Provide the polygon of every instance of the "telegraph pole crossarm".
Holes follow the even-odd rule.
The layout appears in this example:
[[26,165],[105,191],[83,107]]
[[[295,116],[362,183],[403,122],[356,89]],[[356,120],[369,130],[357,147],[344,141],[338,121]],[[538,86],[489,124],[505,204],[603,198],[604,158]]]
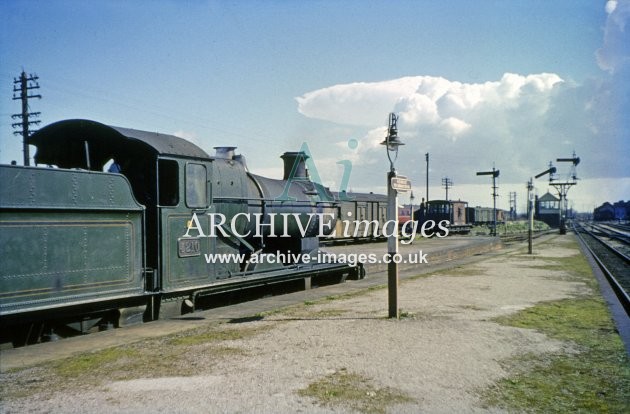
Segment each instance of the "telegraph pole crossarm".
[[446,177],[442,179],[442,183],[446,191],[445,198],[446,202],[447,201],[449,200],[448,195],[448,191],[450,187],[451,189],[453,185],[453,181],[450,178]]

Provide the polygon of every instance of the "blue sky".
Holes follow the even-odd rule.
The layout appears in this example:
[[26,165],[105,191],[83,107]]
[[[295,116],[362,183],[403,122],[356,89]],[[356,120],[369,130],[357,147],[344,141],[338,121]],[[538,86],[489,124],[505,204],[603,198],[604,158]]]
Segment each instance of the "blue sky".
[[[282,169],[279,155],[308,143],[324,183],[336,188],[343,170],[335,162],[348,158],[353,164],[350,187],[357,191],[384,191],[386,160],[384,149],[378,146],[390,111],[400,113],[400,132],[407,145],[401,149],[396,168],[411,179],[419,194],[424,194],[424,152],[431,152],[431,197],[443,196],[439,181],[448,175],[456,184],[448,194],[476,205],[491,205],[489,184],[473,173],[495,166],[501,170],[499,205],[507,207],[509,191],[518,191],[521,205],[525,200],[525,182],[557,157],[569,157],[574,149],[582,159],[577,171],[582,180],[568,195],[577,209],[589,209],[604,201],[630,198],[629,76],[630,8],[627,1],[279,1],[7,1],[0,2],[0,163],[21,158],[20,139],[12,134],[10,114],[20,112],[19,102],[11,100],[13,80],[23,70],[38,74],[43,99],[30,102],[33,111],[42,111],[42,125],[68,118],[85,118],[113,125],[176,134],[191,140],[210,152],[216,145],[235,145],[246,156],[252,172],[276,177]],[[548,190],[544,179],[536,184],[540,194]],[[357,139],[359,148],[348,148],[349,139]]]

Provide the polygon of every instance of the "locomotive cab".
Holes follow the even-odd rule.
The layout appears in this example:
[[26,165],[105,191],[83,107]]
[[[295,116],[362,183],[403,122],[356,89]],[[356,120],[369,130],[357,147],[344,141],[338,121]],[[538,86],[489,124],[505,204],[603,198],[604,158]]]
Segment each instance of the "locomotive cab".
[[68,120],[49,125],[30,137],[29,142],[38,148],[34,158],[37,164],[55,165],[60,168],[93,171],[102,171],[108,162],[113,160],[117,167],[117,172],[126,178],[137,202],[144,206],[144,268],[149,270],[146,288],[150,291],[158,288],[161,263],[159,239],[161,206],[172,207],[179,205],[179,161],[162,159],[166,156],[181,156],[189,158],[207,159],[209,155],[193,144],[175,136],[104,125],[93,121],[81,120]]

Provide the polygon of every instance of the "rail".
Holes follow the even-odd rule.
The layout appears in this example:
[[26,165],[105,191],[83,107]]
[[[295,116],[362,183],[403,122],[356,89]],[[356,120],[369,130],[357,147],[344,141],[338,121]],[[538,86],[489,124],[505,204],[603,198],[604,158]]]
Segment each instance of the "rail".
[[[528,232],[519,232],[521,233],[505,234],[499,234],[500,240],[505,243],[509,243],[525,241],[528,239]],[[542,236],[548,234],[555,232],[557,230],[548,229],[546,230],[538,230],[533,232],[533,238],[537,238]]]
[[630,317],[630,297],[628,293],[628,286],[624,287],[622,284],[609,268],[604,263],[601,257],[591,247],[582,235],[582,234],[586,234],[610,251],[619,261],[623,262],[622,267],[625,274],[624,276],[628,279],[627,283],[630,283],[630,275],[628,272],[628,265],[630,262],[630,258],[617,250],[582,226],[573,224],[573,229],[584,247],[589,253],[602,271],[625,310]]
[[592,230],[596,230],[603,235],[609,238],[614,239],[630,246],[630,236],[628,231],[624,231],[620,229],[615,226],[608,224],[604,225],[598,224],[590,224]]

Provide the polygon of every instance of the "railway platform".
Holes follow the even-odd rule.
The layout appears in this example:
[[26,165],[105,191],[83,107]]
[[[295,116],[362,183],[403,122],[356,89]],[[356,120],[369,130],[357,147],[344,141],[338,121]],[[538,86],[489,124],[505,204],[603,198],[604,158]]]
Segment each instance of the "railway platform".
[[[421,247],[429,263],[402,270],[399,296],[402,319],[387,319],[386,273],[373,268],[366,279],[287,294],[132,327],[21,349],[1,351],[3,402],[6,412],[146,412],[270,412],[412,412],[589,411],[624,412],[628,399],[628,360],[595,280],[574,236],[553,234],[535,240],[533,255],[528,255],[526,242],[499,250],[486,244],[484,254],[469,252],[451,260],[438,262],[438,252],[445,249],[431,240]],[[72,379],[64,368],[78,362],[92,361],[87,372],[71,371]],[[595,321],[570,318],[581,313],[601,316]],[[540,382],[540,388],[526,389],[527,401],[519,400],[522,388]],[[436,243],[453,243],[451,250],[468,245],[447,239]],[[360,251],[369,252],[379,246],[362,246]],[[339,252],[351,246],[339,246]]]
[[[160,320],[145,324],[127,326],[123,329],[118,329],[42,344],[37,344],[22,348],[10,348],[0,350],[0,372],[70,356],[81,352],[92,351],[125,344],[145,339],[172,334],[214,321],[224,321],[243,317],[332,295],[337,295],[381,285],[386,282],[387,265],[383,263],[368,264],[364,265],[367,275],[363,280],[290,293],[194,313]],[[501,240],[493,237],[456,237],[417,240],[412,244],[401,246],[400,252],[404,259],[420,250],[426,255],[427,264],[400,263],[399,268],[402,280],[406,277],[452,266],[461,261],[478,259],[479,255],[499,251],[502,247]],[[336,254],[350,254],[358,252],[375,255],[379,260],[387,251],[387,242],[332,246],[324,247],[325,251]]]

